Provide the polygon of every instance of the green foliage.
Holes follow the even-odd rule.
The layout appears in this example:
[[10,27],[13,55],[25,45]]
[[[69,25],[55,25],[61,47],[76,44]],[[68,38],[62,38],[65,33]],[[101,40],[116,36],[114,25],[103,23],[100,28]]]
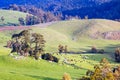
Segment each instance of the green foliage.
[[104,49],[101,49],[97,52],[103,54],[104,54]]
[[[15,50],[15,52],[18,52],[22,55],[26,56],[28,55],[24,53],[29,53],[31,57],[32,56],[34,55],[36,60],[38,60],[41,53],[42,55],[44,52],[45,41],[43,35],[42,35],[38,33],[30,33],[31,29],[27,29],[29,30],[24,30],[17,34],[18,35],[14,34],[16,35],[13,34],[12,36],[13,40],[16,40],[12,42],[14,42],[14,44],[20,45],[17,47],[13,47],[13,50],[11,51]],[[36,45],[31,45],[34,44]]]
[[69,74],[65,73],[64,72],[63,79],[61,80],[71,80],[71,78]]
[[19,19],[18,17],[18,20],[20,24],[21,25],[25,25],[24,18],[20,17]]
[[[86,79],[83,77],[79,80],[118,80],[117,77],[119,76],[115,77],[114,73],[115,74],[112,70],[112,69],[109,63],[106,58],[103,58],[100,62],[100,64],[99,65],[95,65],[94,67],[94,71],[95,72],[91,73],[91,75],[89,75],[88,79],[86,77]],[[88,72],[90,73],[90,71]],[[118,69],[117,70],[118,72]]]
[[40,23],[38,18],[35,16],[31,15],[27,15],[25,20],[26,24],[26,25],[30,25],[39,24]]

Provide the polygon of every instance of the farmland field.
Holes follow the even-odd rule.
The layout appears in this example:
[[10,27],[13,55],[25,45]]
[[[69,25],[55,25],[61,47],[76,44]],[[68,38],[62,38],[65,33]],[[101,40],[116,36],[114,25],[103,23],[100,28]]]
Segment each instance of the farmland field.
[[[118,65],[119,64],[115,63],[114,56],[114,52],[117,47],[120,47],[120,41],[116,40],[108,40],[102,39],[100,36],[100,39],[93,39],[88,36],[93,33],[95,31],[105,32],[108,31],[115,31],[120,29],[120,23],[118,22],[108,20],[94,19],[92,20],[80,20],[62,21],[56,22],[46,26],[47,27],[42,27],[39,25],[34,26],[28,28],[31,28],[33,33],[35,32],[43,34],[44,37],[46,41],[45,46],[45,51],[46,53],[50,53],[59,58],[59,63],[49,62],[41,59],[37,60],[33,59],[35,58],[27,57],[22,57],[24,58],[18,60],[13,57],[9,56],[11,49],[4,47],[5,46],[7,41],[11,39],[11,35],[18,32],[22,31],[22,29],[8,30],[4,30],[0,31],[0,80],[61,80],[63,75],[65,72],[70,74],[72,78],[72,80],[75,80],[85,75],[87,73],[85,73],[88,69],[93,70],[93,66],[97,64],[99,64],[99,62],[102,58],[106,58],[110,62],[112,66]],[[58,46],[59,44],[68,46],[68,51],[71,53],[66,54],[62,53],[62,54],[57,55],[58,51]],[[105,51],[105,53],[104,54],[94,53],[89,53],[89,50],[90,52],[92,46],[96,46],[99,49],[104,49]],[[69,60],[75,60],[70,62],[72,64],[74,64],[75,65],[63,64],[63,62],[65,58]],[[87,57],[85,60],[84,57]]]

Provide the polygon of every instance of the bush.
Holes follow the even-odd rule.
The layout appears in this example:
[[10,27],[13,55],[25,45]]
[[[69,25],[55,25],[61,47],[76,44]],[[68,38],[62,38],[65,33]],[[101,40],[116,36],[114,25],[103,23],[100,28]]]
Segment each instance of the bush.
[[104,54],[104,49],[101,49],[97,52],[103,54]]
[[59,59],[51,54],[49,53],[45,53],[47,54],[42,54],[41,57],[42,59],[55,62],[58,63]]
[[98,52],[96,48],[96,47],[93,46],[91,49],[92,54],[93,53],[97,53]]
[[[114,69],[114,72],[113,69],[111,67],[110,63],[107,60],[106,58],[104,58],[100,61],[100,64],[94,66],[94,71],[93,72],[92,71],[87,71],[88,73],[87,74],[91,73],[90,75],[88,75],[87,77],[83,77],[78,80],[120,80],[120,74],[119,73],[120,73],[120,66],[117,67],[117,68]],[[92,72],[92,73],[91,72]]]
[[64,72],[63,79],[61,80],[71,80],[71,78],[69,74],[65,73]]

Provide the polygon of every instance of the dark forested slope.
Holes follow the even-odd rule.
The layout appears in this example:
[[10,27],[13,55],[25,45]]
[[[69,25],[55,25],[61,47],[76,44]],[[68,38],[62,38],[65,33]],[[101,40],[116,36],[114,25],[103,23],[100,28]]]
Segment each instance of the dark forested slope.
[[120,19],[120,0],[0,0],[1,5],[0,6],[2,8],[7,7],[12,4],[22,5],[26,6],[24,5],[31,5],[41,9],[48,12],[49,11],[54,14],[56,15],[60,14],[62,16],[63,14],[63,18],[61,19],[65,19],[66,14],[69,18],[69,16],[74,16],[78,15],[76,16],[83,18],[87,15],[88,15],[88,18],[102,18],[115,20],[116,19]]

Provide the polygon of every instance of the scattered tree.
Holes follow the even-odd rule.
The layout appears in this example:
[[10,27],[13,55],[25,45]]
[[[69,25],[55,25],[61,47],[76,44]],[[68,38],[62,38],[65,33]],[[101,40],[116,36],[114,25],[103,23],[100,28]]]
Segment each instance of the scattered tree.
[[69,52],[68,51],[68,46],[66,45],[64,46],[60,44],[58,47],[58,50],[60,54],[64,52],[65,53]]
[[18,20],[20,24],[21,25],[25,25],[25,23],[24,18],[20,17]]
[[6,19],[2,16],[1,19],[2,22]]
[[104,58],[100,61],[100,64],[99,65],[95,65],[94,67],[94,71],[89,71],[91,70],[87,71],[86,75],[87,74],[88,75],[79,79],[80,80],[120,80],[120,73],[119,75],[120,71],[120,66],[118,66],[118,67],[113,69],[110,65],[110,63],[106,60],[108,59]]
[[39,24],[40,23],[38,18],[35,16],[31,15],[27,15],[26,18],[26,25],[30,25]]
[[92,54],[93,53],[97,53],[98,52],[96,47],[94,45],[91,49]]

